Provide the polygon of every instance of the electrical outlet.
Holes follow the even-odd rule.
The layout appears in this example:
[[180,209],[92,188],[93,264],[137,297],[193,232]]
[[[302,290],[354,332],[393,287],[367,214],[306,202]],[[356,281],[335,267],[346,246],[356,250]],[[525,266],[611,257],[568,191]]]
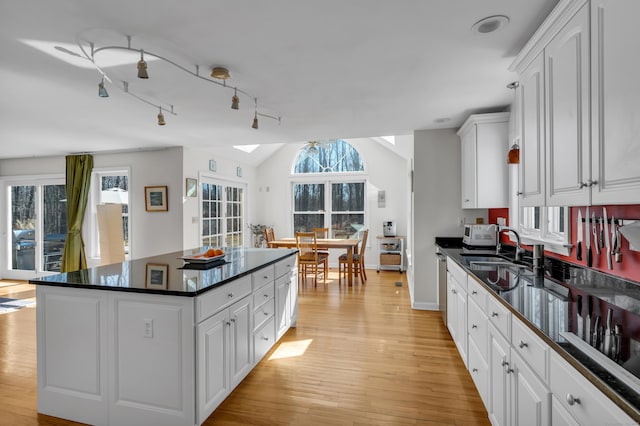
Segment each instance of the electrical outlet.
[[458,226],[462,227],[463,225],[464,227],[465,221],[464,217],[458,217]]
[[153,338],[153,319],[144,319],[144,337],[147,338]]

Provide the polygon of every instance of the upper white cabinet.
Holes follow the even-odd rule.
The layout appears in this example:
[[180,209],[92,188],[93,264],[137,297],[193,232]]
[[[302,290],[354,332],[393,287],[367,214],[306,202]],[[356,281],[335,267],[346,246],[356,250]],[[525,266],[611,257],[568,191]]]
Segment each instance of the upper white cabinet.
[[589,190],[584,186],[589,185],[590,171],[589,106],[589,10],[587,6],[583,6],[551,41],[545,48],[546,93],[546,204],[551,206],[584,205],[589,203]]
[[640,168],[635,166],[640,158],[640,139],[636,137],[640,130],[640,110],[633,104],[640,93],[640,82],[632,73],[640,63],[640,52],[633,46],[640,32],[633,19],[640,11],[640,2],[632,0],[562,0],[541,26],[511,66],[519,75],[521,153],[520,198],[522,206],[555,206],[601,204],[624,204],[640,202]]
[[592,180],[596,182],[592,187],[592,204],[633,203],[640,202],[640,132],[640,109],[637,102],[640,97],[640,80],[635,73],[640,65],[640,51],[638,47],[640,28],[637,21],[640,14],[640,0],[591,0],[591,43],[592,49],[591,60],[592,88],[591,92],[592,132]]
[[508,184],[507,153],[509,148],[508,141],[509,113],[501,113],[470,115],[458,132],[461,142],[461,154],[462,208],[499,208],[508,206],[507,188]]
[[519,203],[523,206],[539,206],[545,204],[545,166],[544,121],[544,57],[541,52],[522,72],[520,76],[520,85],[517,89],[516,101],[520,104],[518,109],[521,115],[520,124],[521,128],[520,157],[520,185],[519,194],[521,198]]

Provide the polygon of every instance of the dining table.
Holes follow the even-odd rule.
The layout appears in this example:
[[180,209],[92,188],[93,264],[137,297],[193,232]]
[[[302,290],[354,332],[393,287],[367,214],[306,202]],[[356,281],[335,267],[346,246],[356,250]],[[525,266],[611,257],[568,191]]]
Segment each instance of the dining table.
[[[316,241],[318,250],[335,249],[342,249],[346,250],[347,258],[347,273],[348,277],[347,281],[349,286],[353,286],[353,254],[357,252],[357,248],[360,241],[359,239],[347,239],[325,238],[318,238]],[[296,248],[296,238],[292,237],[280,238],[282,239],[273,240],[269,242],[270,247],[275,248]]]

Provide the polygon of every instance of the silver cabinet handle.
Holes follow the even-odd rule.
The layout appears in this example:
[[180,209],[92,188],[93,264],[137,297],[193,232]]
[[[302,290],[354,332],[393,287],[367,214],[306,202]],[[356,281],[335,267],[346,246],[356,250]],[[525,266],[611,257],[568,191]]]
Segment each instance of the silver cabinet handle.
[[472,371],[473,373],[477,373],[478,371],[478,369],[477,368],[473,368]]
[[472,328],[471,326],[472,329],[476,329],[479,327],[475,324],[472,324]]
[[473,294],[471,295],[477,295],[478,294],[477,291],[473,290],[471,293]]
[[521,340],[519,344],[519,348],[522,349],[525,347],[529,347],[527,346],[529,345]]
[[580,404],[580,399],[576,397],[575,398],[572,394],[568,393],[566,397],[566,400],[569,405],[572,406],[575,404]]
[[269,294],[264,294],[264,297],[267,298],[269,297]]
[[450,291],[454,294],[457,294],[457,291],[454,289],[453,289]]
[[509,362],[508,362],[505,360],[503,360],[501,365],[504,367],[505,366],[509,367],[507,366],[509,366]]
[[268,337],[264,337],[263,335],[262,339],[265,341],[268,341],[270,339]]
[[491,316],[494,317],[498,317],[499,314],[496,312],[492,312]]
[[263,312],[265,316],[268,316],[270,314],[267,312]]
[[231,326],[231,323],[227,321],[226,324],[227,326]]
[[235,323],[236,321],[236,319],[235,318],[231,318],[230,321],[231,323]]
[[228,296],[228,298],[233,298],[234,296],[234,294],[233,293],[229,293]]
[[266,276],[263,276],[264,279],[268,279],[270,277]]

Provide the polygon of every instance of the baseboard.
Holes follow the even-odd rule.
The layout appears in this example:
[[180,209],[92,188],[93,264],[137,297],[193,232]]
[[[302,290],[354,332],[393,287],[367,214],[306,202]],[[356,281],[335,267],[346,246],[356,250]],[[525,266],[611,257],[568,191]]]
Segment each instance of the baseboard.
[[437,311],[439,306],[435,303],[425,302],[418,302],[412,301],[412,309],[420,310],[424,310]]

